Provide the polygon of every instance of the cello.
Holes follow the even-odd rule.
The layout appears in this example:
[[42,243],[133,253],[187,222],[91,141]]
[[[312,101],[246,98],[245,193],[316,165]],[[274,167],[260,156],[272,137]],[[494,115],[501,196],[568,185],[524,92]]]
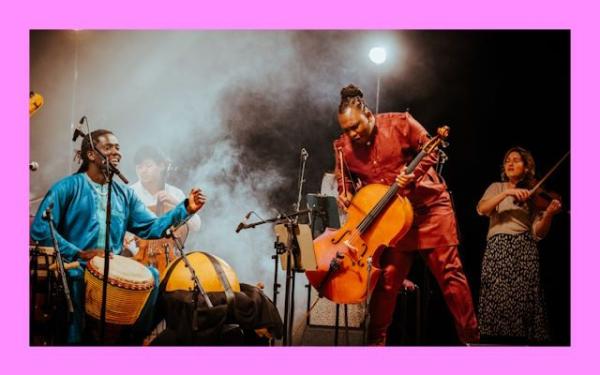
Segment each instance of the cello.
[[[313,244],[317,263],[317,270],[305,271],[310,284],[318,291],[319,295],[339,304],[351,304],[363,302],[371,294],[382,271],[379,267],[379,258],[383,249],[395,245],[409,230],[413,222],[413,211],[412,206],[407,198],[398,194],[400,187],[395,183],[390,186],[379,184],[369,184],[360,189],[354,196],[348,209],[346,222],[339,230],[328,230],[314,240]],[[426,143],[405,170],[406,175],[412,173],[424,157],[433,152],[442,144],[449,134],[449,126],[443,126],[438,129],[437,134]]]

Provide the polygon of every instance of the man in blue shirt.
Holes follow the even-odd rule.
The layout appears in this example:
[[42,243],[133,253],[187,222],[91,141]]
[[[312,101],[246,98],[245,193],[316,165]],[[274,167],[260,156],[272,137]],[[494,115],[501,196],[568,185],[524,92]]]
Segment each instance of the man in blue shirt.
[[[104,158],[90,146],[89,137],[84,137],[79,154],[82,164],[77,173],[62,179],[52,186],[42,202],[30,230],[31,239],[44,246],[51,246],[52,242],[48,223],[42,219],[43,212],[52,204],[51,209],[59,250],[65,262],[79,260],[82,266],[93,257],[104,253],[106,226],[106,209],[108,189],[108,178],[105,174]],[[120,254],[125,232],[128,231],[142,238],[160,238],[171,225],[176,225],[188,216],[200,210],[206,202],[206,198],[200,189],[193,188],[187,198],[166,214],[158,218],[147,209],[131,188],[117,181],[113,181],[111,199],[111,220],[109,242],[109,248],[113,254]],[[83,267],[68,270],[69,284],[75,310],[75,314],[68,328],[67,340],[68,344],[81,344],[84,312],[84,298]],[[100,129],[91,133],[91,137],[98,150],[116,167],[122,158],[117,137],[111,131]],[[150,309],[157,296],[158,288],[155,287],[144,311]],[[157,281],[157,273],[153,272]]]

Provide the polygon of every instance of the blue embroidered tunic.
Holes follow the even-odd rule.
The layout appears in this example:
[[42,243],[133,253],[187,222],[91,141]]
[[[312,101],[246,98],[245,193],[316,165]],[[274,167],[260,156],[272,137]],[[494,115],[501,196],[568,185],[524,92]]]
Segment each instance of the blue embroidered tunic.
[[[98,244],[104,244],[105,223],[100,223],[99,217],[106,199],[85,173],[78,173],[62,179],[51,187],[41,204],[31,227],[30,234],[32,240],[37,241],[43,246],[52,246],[52,242],[48,223],[41,216],[49,204],[53,204],[52,213],[53,221],[57,231],[56,236],[61,254],[67,262],[73,261],[80,250],[98,248]],[[148,210],[131,188],[113,180],[111,205],[110,248],[114,254],[120,254],[125,232],[128,231],[142,238],[152,239],[162,237],[165,231],[172,225],[176,225],[187,217],[187,212],[184,201],[158,219],[155,214]],[[103,188],[106,193],[106,184]]]

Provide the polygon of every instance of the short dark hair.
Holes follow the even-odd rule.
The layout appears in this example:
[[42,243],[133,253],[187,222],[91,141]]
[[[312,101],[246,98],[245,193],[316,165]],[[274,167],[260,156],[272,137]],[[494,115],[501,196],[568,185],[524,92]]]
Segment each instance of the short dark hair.
[[140,165],[143,161],[148,160],[152,160],[157,163],[166,163],[167,159],[161,151],[157,148],[153,146],[147,145],[142,145],[136,152],[134,156],[134,161],[135,165]]

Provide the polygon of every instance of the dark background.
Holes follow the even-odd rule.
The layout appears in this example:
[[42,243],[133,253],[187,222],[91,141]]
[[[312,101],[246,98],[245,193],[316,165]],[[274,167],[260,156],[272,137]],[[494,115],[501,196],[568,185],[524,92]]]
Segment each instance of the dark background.
[[[461,236],[460,254],[477,304],[481,262],[489,220],[476,214],[475,206],[489,184],[499,180],[503,155],[508,148],[519,145],[531,151],[536,161],[538,177],[542,177],[570,148],[570,33],[566,31],[403,31],[408,43],[427,59],[410,61],[407,74],[397,74],[393,71],[382,77],[380,112],[401,111],[409,108],[414,117],[432,133],[439,124],[449,124],[451,128],[449,155],[443,174],[453,195]],[[306,146],[311,154],[307,167],[306,193],[319,191],[324,166],[333,169],[331,143],[339,134],[334,115],[338,102],[336,97],[331,97],[329,107],[317,106],[301,84],[296,89],[296,106],[281,111],[277,106],[261,108],[248,122],[257,124],[264,121],[286,125],[278,131],[272,131],[272,127],[249,127],[244,133],[231,132],[249,165],[260,165],[261,160],[294,178],[299,167],[297,159],[288,153]],[[543,281],[555,345],[569,345],[570,291],[570,218],[568,212],[555,216],[550,235],[540,243]],[[424,343],[434,345],[452,344],[456,340],[451,320],[435,283],[430,282],[431,301],[427,314],[428,328],[424,334]],[[567,159],[547,182],[546,186],[562,194],[565,210],[569,211],[570,187],[570,159]],[[270,194],[273,206],[290,209],[290,203],[296,201],[297,187],[293,179],[287,185],[273,188]],[[237,90],[228,104],[243,109],[245,105],[254,106],[252,89],[242,95]],[[298,48],[312,48],[322,36],[308,33],[297,39]],[[418,262],[411,277],[422,284],[426,275]],[[369,87],[366,91],[366,99],[371,108],[375,107],[375,92]],[[419,80],[427,70],[428,80],[420,87]],[[318,61],[306,68],[318,70]],[[282,158],[272,158],[273,153],[286,156]],[[365,70],[365,76],[374,74]]]
[[[441,123],[451,126],[447,162],[442,173],[454,198],[461,238],[460,254],[476,301],[478,297],[481,259],[489,220],[476,214],[475,206],[488,185],[500,179],[500,168],[505,151],[516,144],[531,150],[536,161],[539,178],[570,149],[570,34],[569,30],[360,31],[156,31],[33,30],[30,39],[30,87],[46,96],[44,108],[32,117],[30,129],[30,158],[40,162],[41,169],[30,176],[30,198],[41,197],[52,183],[77,169],[72,160],[71,126],[85,113],[95,128],[110,128],[118,135],[124,154],[123,172],[134,180],[132,160],[136,148],[146,143],[158,144],[179,168],[170,182],[184,190],[201,185],[211,199],[203,211],[203,229],[192,242],[229,261],[243,281],[271,283],[272,232],[266,227],[233,235],[233,229],[248,210],[256,210],[267,218],[277,211],[289,211],[296,200],[300,148],[305,147],[309,152],[304,193],[319,192],[323,173],[334,168],[332,142],[340,133],[336,117],[340,89],[351,82],[360,86],[371,109],[375,108],[377,76],[381,77],[380,112],[403,111],[410,107],[410,112],[432,134]],[[556,345],[570,344],[570,214],[556,215],[549,236],[540,243],[543,281]],[[454,343],[452,323],[433,282],[424,342],[433,345]],[[548,179],[547,186],[561,194],[566,212],[570,209],[570,158]],[[382,42],[391,56],[379,70],[366,58],[369,48]],[[426,275],[417,262],[412,278],[424,286]],[[297,306],[304,306],[298,293]]]

